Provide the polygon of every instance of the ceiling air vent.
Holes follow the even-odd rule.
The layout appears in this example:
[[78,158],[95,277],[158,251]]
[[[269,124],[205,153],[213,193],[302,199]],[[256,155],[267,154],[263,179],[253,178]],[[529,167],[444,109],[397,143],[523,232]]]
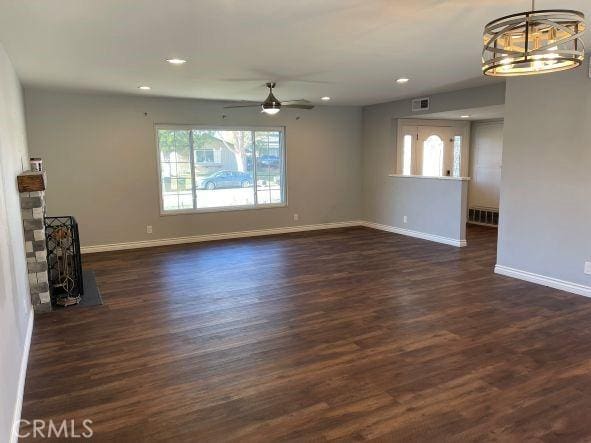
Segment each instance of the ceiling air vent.
[[431,98],[428,97],[424,98],[412,99],[412,112],[425,111],[429,110],[430,106],[430,99]]

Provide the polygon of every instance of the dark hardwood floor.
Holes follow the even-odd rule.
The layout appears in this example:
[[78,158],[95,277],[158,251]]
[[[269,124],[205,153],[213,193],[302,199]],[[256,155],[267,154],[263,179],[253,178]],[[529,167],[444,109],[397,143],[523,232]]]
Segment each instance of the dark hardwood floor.
[[473,226],[469,231],[469,247],[461,249],[364,228],[345,229],[98,254],[83,257],[85,266],[94,269],[106,305],[52,313],[36,319],[29,363],[23,413],[23,419],[93,419],[94,441],[194,441],[359,440],[379,438],[395,441],[591,441],[591,300],[494,274],[496,231]]

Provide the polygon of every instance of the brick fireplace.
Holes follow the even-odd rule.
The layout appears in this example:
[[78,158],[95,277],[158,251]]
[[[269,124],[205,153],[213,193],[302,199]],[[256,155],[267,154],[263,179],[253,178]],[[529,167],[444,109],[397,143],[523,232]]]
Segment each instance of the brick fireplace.
[[51,312],[51,298],[49,290],[47,252],[44,216],[45,218],[45,192],[46,176],[44,172],[31,171],[18,175],[18,184],[20,195],[20,203],[24,234],[27,266],[31,301],[35,312]]

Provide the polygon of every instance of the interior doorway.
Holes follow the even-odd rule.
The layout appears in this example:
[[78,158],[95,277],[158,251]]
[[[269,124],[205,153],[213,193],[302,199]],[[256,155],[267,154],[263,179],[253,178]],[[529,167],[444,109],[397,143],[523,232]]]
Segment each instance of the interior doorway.
[[[464,109],[420,116],[422,125],[413,127],[409,125],[403,129],[404,140],[403,159],[398,159],[407,162],[406,173],[421,175],[430,175],[434,174],[451,177],[464,177],[468,179],[468,187],[466,225],[489,227],[497,230],[501,219],[500,194],[502,167],[504,116],[504,105],[487,107]],[[469,126],[463,139],[459,137],[460,133],[451,127],[462,123]],[[412,163],[405,157],[409,151],[415,155]]]
[[470,170],[471,181],[469,187],[469,207],[488,209],[498,212],[500,205],[500,191],[502,167],[503,133],[503,120],[495,121],[475,121],[472,125],[472,136]]

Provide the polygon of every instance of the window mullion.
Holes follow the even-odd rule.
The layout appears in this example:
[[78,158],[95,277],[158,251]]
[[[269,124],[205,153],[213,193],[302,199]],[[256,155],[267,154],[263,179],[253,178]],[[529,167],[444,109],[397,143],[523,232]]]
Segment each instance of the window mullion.
[[254,202],[254,206],[257,207],[258,205],[257,179],[257,157],[255,131],[251,131],[252,148],[253,156],[253,182]]
[[191,188],[192,190],[193,208],[195,211],[197,208],[197,198],[196,187],[195,164],[195,158],[193,134],[193,130],[191,128],[189,131],[190,159],[191,167],[191,181],[192,185]]

